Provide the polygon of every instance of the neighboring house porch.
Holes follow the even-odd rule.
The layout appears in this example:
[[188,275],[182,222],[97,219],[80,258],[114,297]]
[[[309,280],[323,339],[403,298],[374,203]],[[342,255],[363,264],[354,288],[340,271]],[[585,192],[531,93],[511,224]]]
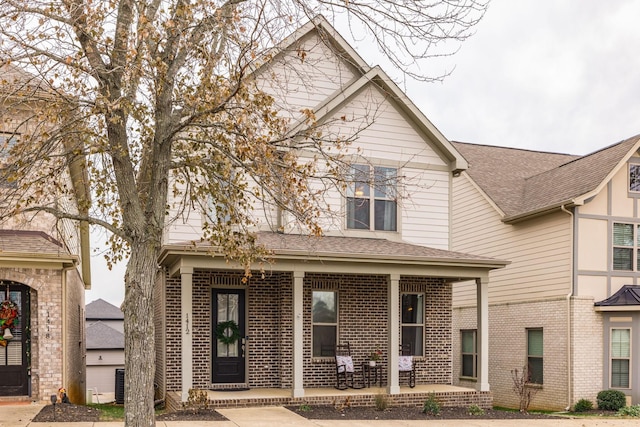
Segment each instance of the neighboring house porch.
[[[372,351],[381,349],[386,391],[392,395],[401,395],[401,384],[397,369],[400,343],[410,344],[418,364],[417,385],[452,385],[452,289],[456,282],[473,280],[477,282],[479,338],[477,391],[473,403],[487,403],[480,397],[490,394],[487,373],[487,305],[486,294],[489,270],[505,266],[503,261],[380,239],[333,237],[314,238],[274,233],[258,233],[259,242],[273,251],[274,262],[245,280],[243,270],[232,268],[222,256],[211,256],[211,248],[189,244],[165,246],[160,262],[167,272],[156,291],[157,333],[157,382],[169,402],[178,396],[185,402],[189,389],[233,389],[238,390],[271,389],[286,390],[291,399],[311,398],[316,390],[334,387],[336,380],[334,357],[322,349],[349,341],[356,364],[365,362]],[[215,331],[219,325],[230,320],[237,324],[239,340],[230,344],[223,343]],[[326,316],[316,315],[323,309]]]

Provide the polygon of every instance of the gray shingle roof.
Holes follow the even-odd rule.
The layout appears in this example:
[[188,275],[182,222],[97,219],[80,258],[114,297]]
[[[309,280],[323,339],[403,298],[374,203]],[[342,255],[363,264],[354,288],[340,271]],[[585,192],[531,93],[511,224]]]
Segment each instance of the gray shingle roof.
[[[313,259],[329,259],[353,262],[376,260],[399,264],[410,262],[418,262],[425,265],[445,264],[460,265],[466,264],[494,268],[504,266],[507,262],[498,259],[438,249],[402,242],[378,238],[368,238],[333,236],[326,236],[318,237],[295,234],[287,234],[271,232],[257,232],[257,242],[268,250],[272,252],[276,258]],[[214,250],[208,242],[178,242],[165,246],[165,250],[170,252],[177,251],[197,252]]]
[[62,244],[43,232],[38,231],[16,230],[0,230],[0,257],[2,252],[31,254],[34,253],[46,255],[68,255],[69,253],[62,246]]
[[595,190],[624,158],[640,140],[638,135],[584,156],[580,156],[455,142],[454,145],[469,162],[468,174],[503,212],[506,218],[519,216],[556,207]]
[[86,346],[87,350],[96,349],[124,349],[124,334],[99,321],[90,325],[86,329]]
[[402,242],[397,242],[379,238],[360,238],[335,236],[311,237],[304,235],[261,232],[258,235],[258,242],[276,253],[287,251],[302,252],[310,255],[335,254],[347,254],[351,256],[361,255],[362,257],[381,256],[397,256],[455,260],[487,260],[491,258],[433,248]]
[[85,318],[88,320],[123,320],[124,318],[123,312],[117,307],[113,305],[108,302],[101,299],[98,299],[86,305],[85,312]]

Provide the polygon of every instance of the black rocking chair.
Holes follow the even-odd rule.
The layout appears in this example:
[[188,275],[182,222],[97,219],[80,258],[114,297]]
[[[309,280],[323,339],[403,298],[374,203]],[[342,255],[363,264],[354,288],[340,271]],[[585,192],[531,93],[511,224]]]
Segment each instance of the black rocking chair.
[[412,353],[410,344],[404,344],[400,346],[399,367],[399,375],[408,375],[409,379],[409,384],[410,388],[414,388],[416,384],[416,368]]
[[342,390],[349,388],[353,388],[357,389],[364,388],[364,372],[362,366],[354,363],[351,355],[349,343],[344,344],[338,344],[335,348],[336,374],[336,388]]

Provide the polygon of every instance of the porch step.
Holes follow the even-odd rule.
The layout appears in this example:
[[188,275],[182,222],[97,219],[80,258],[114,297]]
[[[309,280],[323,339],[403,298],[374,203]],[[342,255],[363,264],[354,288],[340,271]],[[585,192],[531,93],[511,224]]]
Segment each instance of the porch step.
[[17,405],[26,405],[31,404],[32,399],[28,396],[0,396],[0,406]]

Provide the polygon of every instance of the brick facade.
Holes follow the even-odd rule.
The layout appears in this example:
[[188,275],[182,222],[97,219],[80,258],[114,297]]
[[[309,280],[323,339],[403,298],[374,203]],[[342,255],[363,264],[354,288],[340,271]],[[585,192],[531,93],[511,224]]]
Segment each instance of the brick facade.
[[[241,272],[200,270],[196,269],[192,275],[193,293],[193,387],[204,389],[211,388],[212,286],[241,286],[246,290],[247,332],[247,373],[246,386],[253,388],[291,388],[293,357],[293,275],[289,272],[274,272],[264,275],[256,274],[243,285]],[[304,370],[303,388],[333,387],[335,383],[335,363],[332,357],[316,358],[311,357],[311,294],[314,289],[333,289],[338,292],[339,342],[349,342],[356,362],[365,361],[366,355],[379,348],[383,353],[382,363],[386,363],[388,308],[387,300],[388,277],[381,275],[306,274],[303,283],[304,319]],[[425,332],[426,356],[419,358],[417,383],[452,384],[451,286],[442,280],[420,277],[400,277],[400,292],[425,293]],[[167,277],[159,283],[158,294],[164,295],[164,306],[160,297],[156,302],[156,313],[166,313],[164,322],[156,322],[156,329],[166,325],[160,335],[166,337],[181,337],[181,300],[180,277]],[[157,381],[168,393],[181,391],[181,339],[166,339],[159,348]]]
[[[28,296],[30,309],[29,328],[30,350],[27,357],[30,357],[30,399],[34,401],[49,402],[50,395],[57,393],[60,387],[66,388],[72,403],[84,403],[85,396],[84,323],[84,289],[83,284],[76,271],[68,271],[66,281],[62,277],[62,270],[31,268],[1,268],[0,275],[2,280],[24,285],[29,288]],[[63,343],[66,343],[66,351],[63,352]],[[64,306],[66,310],[64,318],[62,311]],[[63,294],[66,298],[63,305]],[[67,289],[62,290],[65,283]]]
[[[564,410],[569,404],[568,377],[568,304],[566,299],[562,299],[495,305],[489,307],[490,334],[489,339],[489,377],[495,405],[515,408],[519,405],[517,396],[513,390],[513,380],[510,372],[515,369],[521,370],[526,362],[526,328],[543,328],[543,383],[531,404],[530,409]],[[456,308],[453,327],[455,351],[456,356],[454,364],[454,384],[466,387],[473,387],[474,383],[460,378],[460,329],[476,329],[476,308]],[[602,330],[590,336],[595,341],[601,340]]]

